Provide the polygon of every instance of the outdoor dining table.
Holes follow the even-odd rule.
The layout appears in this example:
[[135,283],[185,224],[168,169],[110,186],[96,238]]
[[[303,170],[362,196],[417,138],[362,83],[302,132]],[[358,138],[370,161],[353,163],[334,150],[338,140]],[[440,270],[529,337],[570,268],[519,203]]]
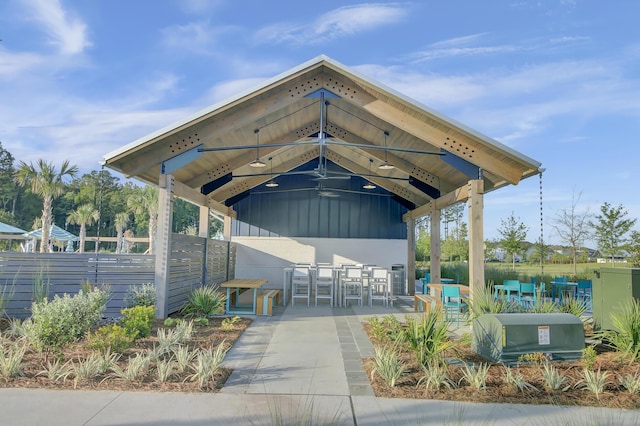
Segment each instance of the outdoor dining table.
[[[423,279],[422,282],[422,294],[428,294],[428,291],[429,283],[424,280],[426,279]],[[453,284],[454,282],[454,280],[450,278],[441,278],[440,281],[441,284]]]
[[506,295],[506,300],[510,301],[511,299],[512,293],[519,298],[520,294],[520,286],[497,284],[499,285],[494,285],[494,298],[498,298],[501,292]]
[[[233,279],[220,284],[220,288],[226,288],[226,314],[256,314],[257,296],[258,290],[268,281],[265,279]],[[253,290],[251,306],[238,304],[241,292]],[[251,308],[249,310],[245,308]]]
[[558,293],[560,302],[562,302],[563,296],[563,289],[567,289],[571,291],[575,298],[576,295],[578,284],[577,282],[569,282],[555,281],[551,281],[552,299],[554,302],[556,297],[556,292]]

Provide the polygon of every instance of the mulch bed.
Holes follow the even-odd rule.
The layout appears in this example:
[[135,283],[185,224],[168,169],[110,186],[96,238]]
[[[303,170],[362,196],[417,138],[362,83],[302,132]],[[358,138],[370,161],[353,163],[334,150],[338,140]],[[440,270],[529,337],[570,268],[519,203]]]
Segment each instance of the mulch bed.
[[[6,380],[0,379],[0,387],[60,389],[85,389],[131,391],[194,392],[218,392],[222,387],[231,373],[228,368],[221,368],[216,374],[214,379],[201,388],[197,382],[186,380],[190,372],[173,376],[165,383],[158,383],[151,372],[139,380],[131,382],[106,375],[96,376],[91,380],[74,382],[73,377],[63,381],[54,382],[39,374],[45,367],[48,360],[55,360],[54,354],[39,353],[29,349],[23,360],[21,368],[23,375]],[[230,348],[253,320],[247,318],[243,318],[234,323],[232,331],[223,331],[221,325],[223,318],[215,317],[209,319],[209,326],[194,326],[194,333],[192,339],[185,343],[191,350],[201,349],[216,348],[224,342],[225,348]],[[152,349],[157,342],[157,329],[165,328],[162,320],[156,320],[150,333],[150,337],[137,340],[132,347],[126,350],[118,364],[124,367],[125,362],[121,360],[148,349]],[[60,359],[63,363],[69,361],[76,362],[80,359],[86,359],[95,349],[90,348],[83,340],[65,347]],[[0,324],[0,330],[7,326]]]

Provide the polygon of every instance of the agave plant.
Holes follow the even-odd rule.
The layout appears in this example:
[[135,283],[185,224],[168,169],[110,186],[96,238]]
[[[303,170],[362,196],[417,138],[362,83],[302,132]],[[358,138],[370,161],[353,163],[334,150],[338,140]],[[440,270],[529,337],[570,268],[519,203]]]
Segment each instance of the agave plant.
[[226,301],[226,295],[215,287],[211,285],[198,288],[192,291],[188,298],[187,304],[183,307],[182,312],[185,316],[199,317],[203,317],[214,316],[212,315],[223,313]]

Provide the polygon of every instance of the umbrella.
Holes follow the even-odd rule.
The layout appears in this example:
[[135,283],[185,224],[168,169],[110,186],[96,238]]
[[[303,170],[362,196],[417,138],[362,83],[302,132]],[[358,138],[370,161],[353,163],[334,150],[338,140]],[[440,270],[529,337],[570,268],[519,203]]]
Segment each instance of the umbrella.
[[0,233],[6,233],[23,234],[27,232],[27,231],[21,229],[4,223],[0,222]]
[[[63,229],[55,225],[51,225],[50,236],[50,240],[65,241],[78,241],[79,239],[78,237]],[[24,236],[28,238],[42,239],[42,228],[36,230],[25,233]]]

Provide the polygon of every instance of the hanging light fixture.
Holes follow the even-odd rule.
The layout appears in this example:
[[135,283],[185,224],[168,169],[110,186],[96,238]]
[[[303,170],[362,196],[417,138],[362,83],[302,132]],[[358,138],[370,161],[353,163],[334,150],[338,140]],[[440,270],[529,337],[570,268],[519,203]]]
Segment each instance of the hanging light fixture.
[[272,157],[269,157],[270,164],[271,168],[271,177],[270,181],[265,184],[265,186],[271,188],[280,186],[279,185],[279,184],[273,180],[273,170]]
[[389,135],[388,131],[384,131],[384,140],[385,152],[384,150],[385,157],[384,162],[378,166],[378,169],[385,170],[389,170],[394,169],[394,166],[387,161],[387,149],[386,151],[387,145],[387,136]]
[[255,129],[254,132],[256,135],[257,144],[256,147],[256,159],[250,163],[249,162],[249,166],[256,168],[261,168],[267,166],[264,162],[260,160],[259,155],[259,129]]
[[[374,189],[377,187],[371,181],[367,181],[363,187],[363,189],[367,189],[369,190]],[[369,159],[369,174],[371,174],[371,164],[373,163],[373,159]]]

